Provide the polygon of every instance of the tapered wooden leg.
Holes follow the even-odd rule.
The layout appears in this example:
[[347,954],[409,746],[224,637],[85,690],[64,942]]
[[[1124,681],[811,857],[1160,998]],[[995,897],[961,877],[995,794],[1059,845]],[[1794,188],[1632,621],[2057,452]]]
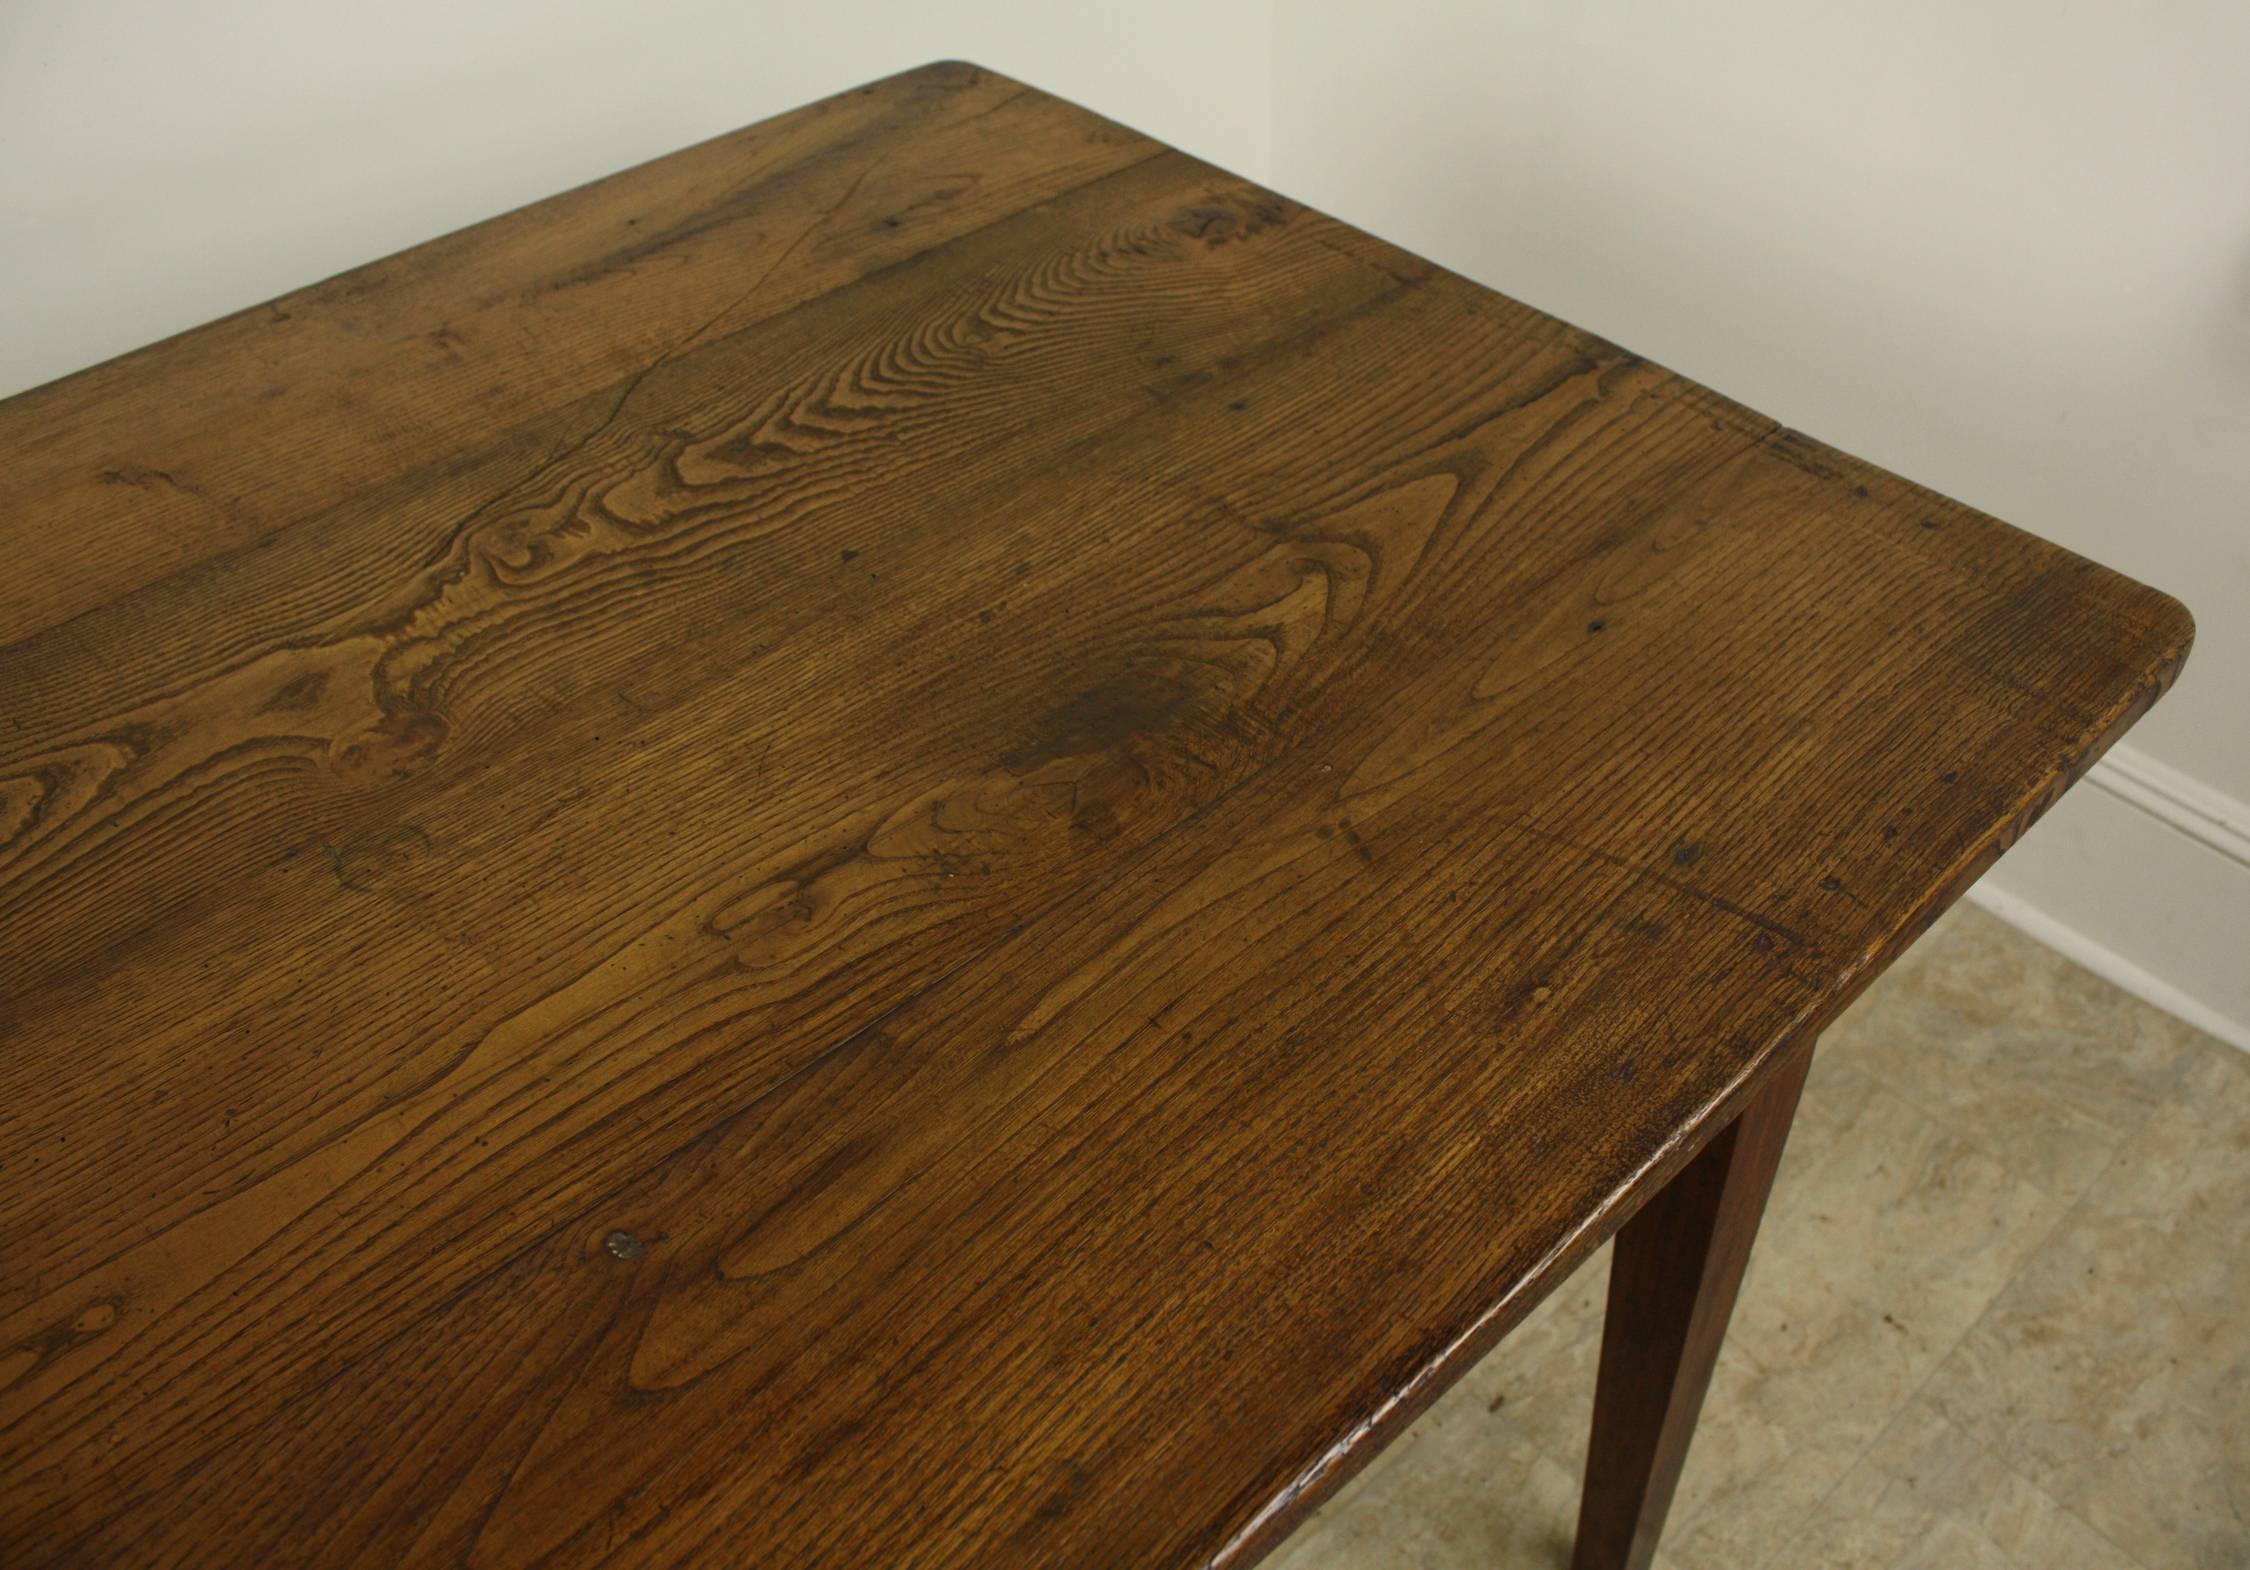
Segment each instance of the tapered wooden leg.
[[1778,1066],[1750,1104],[1622,1228],[1615,1240],[1589,1455],[1572,1570],[1645,1570],[1652,1560],[1811,1059],[1809,1041]]

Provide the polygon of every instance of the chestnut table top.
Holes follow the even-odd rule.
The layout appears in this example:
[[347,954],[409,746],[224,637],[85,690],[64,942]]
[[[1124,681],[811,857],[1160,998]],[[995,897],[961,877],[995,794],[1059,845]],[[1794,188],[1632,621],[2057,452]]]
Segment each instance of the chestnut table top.
[[850,92],[459,233],[0,403],[0,1544],[11,1570],[63,1562],[1173,1566],[1248,1561],[1517,1320],[1997,856],[2168,685],[2192,636],[2176,601],[1788,430],[1633,355],[1075,106],[973,67],[946,63]]

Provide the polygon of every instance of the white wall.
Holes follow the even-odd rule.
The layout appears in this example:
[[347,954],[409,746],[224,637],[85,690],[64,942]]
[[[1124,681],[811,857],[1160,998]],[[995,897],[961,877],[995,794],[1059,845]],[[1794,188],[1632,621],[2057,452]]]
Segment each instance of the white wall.
[[937,58],[966,58],[1046,87],[1256,178],[1267,166],[1271,0],[1138,0],[1130,7],[1030,0],[837,0],[785,5],[765,0],[233,0],[0,0],[0,397],[458,227],[860,82]]
[[[2250,592],[2250,5],[2241,0],[1726,0],[1280,0],[1272,183],[1482,281],[1648,355],[1795,426],[2180,595],[2199,618],[2198,646],[2180,686],[2102,770],[1987,879],[1986,896],[2080,954],[2250,1046]],[[2167,780],[2194,803],[2173,812],[2138,777]],[[2214,817],[2238,832],[2196,833]]]

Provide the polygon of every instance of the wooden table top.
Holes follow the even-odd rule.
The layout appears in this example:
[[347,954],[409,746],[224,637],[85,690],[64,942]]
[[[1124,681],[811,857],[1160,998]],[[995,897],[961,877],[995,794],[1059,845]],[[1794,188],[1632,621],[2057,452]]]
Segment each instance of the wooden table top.
[[1058,99],[953,63],[862,88],[367,267],[0,404],[0,1173],[0,1543],[13,1570],[48,1563],[1174,1565],[1248,1561],[1514,1322],[1987,865],[2171,680],[2192,634],[2176,601],[1785,429],[1630,354]]

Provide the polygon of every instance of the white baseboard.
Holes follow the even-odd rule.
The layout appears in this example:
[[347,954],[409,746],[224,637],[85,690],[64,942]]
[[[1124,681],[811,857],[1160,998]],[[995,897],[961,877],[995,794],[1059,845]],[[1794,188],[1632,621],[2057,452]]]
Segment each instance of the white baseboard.
[[2250,1030],[2116,952],[2005,890],[1981,884],[1971,889],[1966,898],[2043,944],[2153,1006],[2243,1050],[2250,1051]]
[[2250,1051],[2250,808],[2126,746],[2117,746],[1967,895],[1971,900],[2124,990],[2237,1047]]

